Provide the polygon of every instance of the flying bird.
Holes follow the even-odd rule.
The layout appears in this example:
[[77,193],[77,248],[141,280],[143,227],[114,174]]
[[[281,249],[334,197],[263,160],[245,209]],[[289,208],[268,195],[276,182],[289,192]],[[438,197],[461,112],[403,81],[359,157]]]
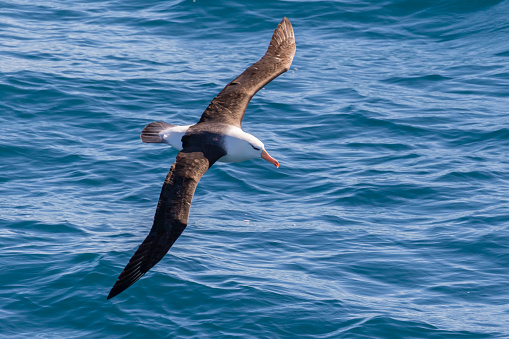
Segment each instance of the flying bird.
[[180,151],[163,184],[152,227],[149,234],[136,251],[120,275],[108,295],[107,299],[114,297],[129,287],[138,280],[162,259],[187,226],[190,207],[197,184],[206,171],[217,161],[224,162],[239,162],[260,157],[279,168],[279,162],[270,156],[259,139],[241,130],[242,120],[250,100],[257,92],[272,80],[289,69],[296,50],[294,32],[290,21],[285,17],[275,30],[265,55],[232,81],[211,101],[198,123],[187,126],[179,126],[161,122],[152,122],[142,130],[141,140],[146,143],[166,143]]

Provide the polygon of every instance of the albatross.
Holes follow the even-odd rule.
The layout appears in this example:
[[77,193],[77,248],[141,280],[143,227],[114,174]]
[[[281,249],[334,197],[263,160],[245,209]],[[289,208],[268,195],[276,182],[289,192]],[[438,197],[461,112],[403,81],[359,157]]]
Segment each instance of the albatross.
[[187,226],[191,202],[198,183],[203,175],[216,161],[225,162],[239,162],[260,157],[279,168],[279,162],[270,156],[259,139],[241,130],[241,124],[246,109],[252,97],[269,82],[290,68],[296,49],[294,33],[290,21],[285,17],[278,25],[274,32],[267,50],[263,57],[252,65],[227,85],[209,104],[198,123],[188,126],[179,126],[161,122],[152,122],[142,130],[141,140],[146,143],[166,143],[179,150],[176,159],[164,181],[157,206],[152,227],[148,235],[133,255],[113,286],[107,298],[112,298],[125,290],[137,281],[162,259]]

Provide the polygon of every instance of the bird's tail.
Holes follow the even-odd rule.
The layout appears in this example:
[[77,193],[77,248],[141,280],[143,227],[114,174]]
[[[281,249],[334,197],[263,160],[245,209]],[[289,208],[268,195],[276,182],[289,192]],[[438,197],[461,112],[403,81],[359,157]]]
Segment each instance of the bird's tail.
[[175,127],[176,125],[169,124],[164,122],[159,121],[157,122],[153,122],[149,124],[142,130],[141,135],[141,140],[145,143],[160,143],[164,142],[160,132],[167,129],[171,127]]

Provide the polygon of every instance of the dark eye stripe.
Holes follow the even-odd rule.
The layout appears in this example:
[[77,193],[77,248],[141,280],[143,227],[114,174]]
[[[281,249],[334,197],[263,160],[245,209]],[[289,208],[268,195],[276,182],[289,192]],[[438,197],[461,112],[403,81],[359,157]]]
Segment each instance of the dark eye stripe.
[[258,150],[259,150],[261,149],[256,147],[252,145],[251,145],[253,149]]

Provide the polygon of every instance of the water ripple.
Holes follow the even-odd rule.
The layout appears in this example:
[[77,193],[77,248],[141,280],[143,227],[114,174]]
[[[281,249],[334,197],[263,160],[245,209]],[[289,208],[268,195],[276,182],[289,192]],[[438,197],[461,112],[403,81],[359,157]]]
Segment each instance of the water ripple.
[[[356,1],[211,2],[207,1],[45,1],[35,2],[6,0],[0,13],[3,37],[0,43],[0,170],[0,238],[3,285],[0,306],[0,332],[10,338],[42,337],[103,338],[157,337],[334,338],[507,338],[508,191],[507,63],[508,1],[432,1],[394,0],[375,3]],[[162,183],[177,153],[166,146],[141,144],[138,133],[148,123],[157,119],[176,124],[193,124],[221,88],[265,52],[271,33],[281,17],[288,16],[295,28],[298,50],[290,70],[260,91],[251,101],[242,128],[260,138],[281,165],[277,170],[263,161],[214,165],[203,177],[195,194],[188,227],[166,257],[127,292],[107,302],[104,298],[123,266],[149,231]]]

